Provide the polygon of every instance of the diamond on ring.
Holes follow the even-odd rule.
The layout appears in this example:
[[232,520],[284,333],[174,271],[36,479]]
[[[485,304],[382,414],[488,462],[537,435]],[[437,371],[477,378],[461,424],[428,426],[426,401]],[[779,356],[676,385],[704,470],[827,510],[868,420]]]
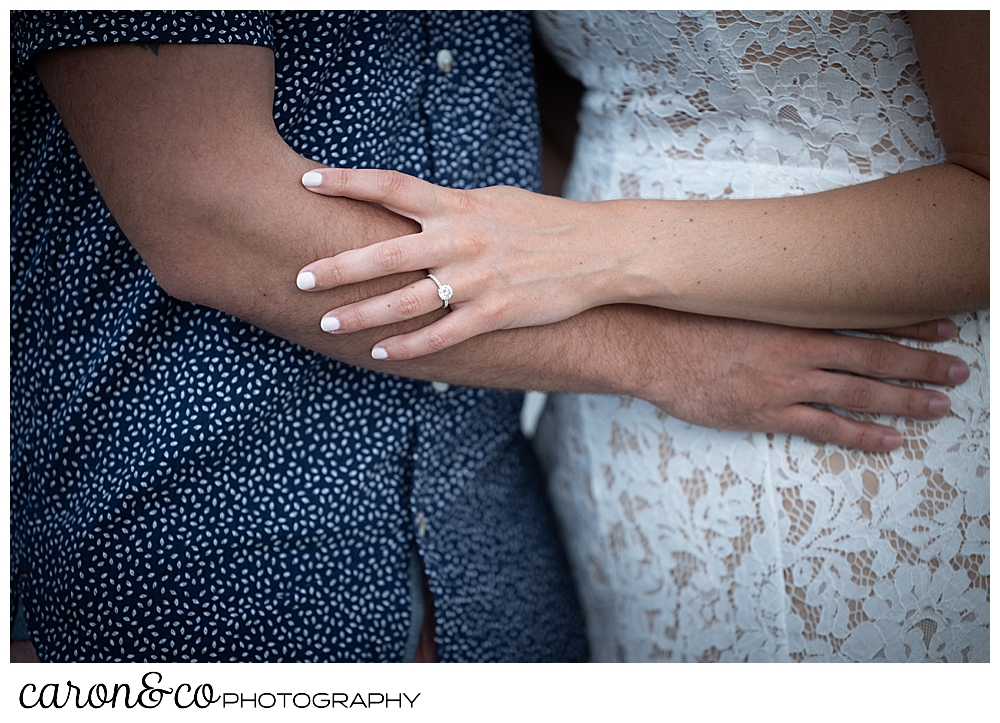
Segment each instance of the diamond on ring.
[[449,300],[453,297],[454,293],[452,287],[447,284],[442,284],[434,274],[428,273],[428,278],[434,281],[438,288],[438,297],[442,300],[444,305],[443,308],[449,308]]

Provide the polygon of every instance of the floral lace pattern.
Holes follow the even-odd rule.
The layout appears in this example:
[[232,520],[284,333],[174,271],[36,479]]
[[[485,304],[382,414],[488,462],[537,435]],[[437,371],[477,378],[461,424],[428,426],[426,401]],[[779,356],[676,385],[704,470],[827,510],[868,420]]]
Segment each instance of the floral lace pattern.
[[[551,489],[581,590],[595,660],[690,661],[985,661],[989,654],[989,312],[956,316],[957,338],[934,348],[963,357],[973,372],[968,382],[949,392],[953,409],[938,423],[882,418],[905,433],[903,448],[889,455],[868,454],[787,436],[709,430],[673,419],[641,400],[593,395],[555,395],[541,420],[536,443],[551,473]],[[543,37],[563,65],[587,87],[566,195],[575,198],[746,198],[801,194],[862,182],[944,160],[905,14],[811,12],[557,12],[536,14]]]

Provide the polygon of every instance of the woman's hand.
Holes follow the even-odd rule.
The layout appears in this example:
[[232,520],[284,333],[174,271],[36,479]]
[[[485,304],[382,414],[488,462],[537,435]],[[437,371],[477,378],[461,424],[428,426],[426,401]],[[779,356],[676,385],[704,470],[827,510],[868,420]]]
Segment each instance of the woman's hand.
[[301,290],[318,291],[401,272],[426,270],[440,280],[424,279],[398,291],[335,309],[323,316],[322,329],[338,335],[410,319],[447,306],[452,312],[420,330],[381,341],[371,352],[374,359],[404,360],[439,351],[479,334],[496,330],[547,324],[566,319],[592,307],[624,300],[615,295],[614,271],[630,253],[628,248],[614,242],[613,224],[594,209],[599,206],[535,194],[511,187],[494,187],[468,191],[443,188],[397,172],[324,168],[304,174],[303,186],[316,193],[374,202],[420,223],[423,232],[389,240],[312,263],[302,268],[296,283]]

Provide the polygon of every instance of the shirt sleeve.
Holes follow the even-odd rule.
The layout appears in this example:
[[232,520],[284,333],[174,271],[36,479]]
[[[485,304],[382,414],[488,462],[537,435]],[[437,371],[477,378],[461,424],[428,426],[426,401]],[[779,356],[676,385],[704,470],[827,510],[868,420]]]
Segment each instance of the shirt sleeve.
[[227,43],[258,45],[274,48],[270,13],[261,11],[108,11],[94,12],[64,11],[14,11],[12,15],[12,55],[18,67],[25,67],[35,53],[50,49],[105,43]]

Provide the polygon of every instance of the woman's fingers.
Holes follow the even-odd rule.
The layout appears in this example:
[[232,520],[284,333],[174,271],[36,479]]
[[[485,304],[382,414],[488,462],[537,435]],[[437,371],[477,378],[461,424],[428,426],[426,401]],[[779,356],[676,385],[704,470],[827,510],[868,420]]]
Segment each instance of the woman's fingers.
[[319,260],[302,268],[297,277],[296,283],[299,289],[318,291],[369,280],[397,273],[421,270],[440,265],[448,260],[448,253],[439,247],[433,235],[422,233],[387,240],[362,248],[349,250],[332,257]]
[[303,174],[302,183],[309,191],[330,196],[337,196],[378,203],[396,213],[421,222],[423,218],[438,213],[440,199],[450,191],[397,171],[366,169],[319,168]]
[[[342,307],[326,314],[321,321],[321,328],[329,333],[342,334],[400,322],[444,308],[436,287],[429,278],[412,284],[401,290]],[[479,334],[495,330],[497,315],[487,316],[470,308],[458,309],[423,328],[416,331],[387,339],[374,347],[372,357],[377,360],[405,360],[440,351]]]
[[443,308],[443,303],[438,295],[436,285],[429,279],[424,279],[397,291],[368,299],[336,309],[326,314],[321,321],[321,328],[325,331],[333,333],[353,332],[403,321]]
[[950,386],[964,382],[969,376],[969,368],[959,357],[906,347],[889,341],[831,335],[825,357],[820,363],[824,368],[847,371],[864,376],[922,382],[945,386]]
[[485,318],[469,309],[458,309],[426,327],[417,331],[384,340],[373,348],[372,355],[373,359],[403,360],[410,359],[440,351],[480,334],[495,330],[485,322]]
[[804,405],[794,405],[784,410],[779,422],[784,432],[800,435],[821,443],[829,443],[870,452],[887,452],[898,448],[902,442],[902,437],[899,432],[890,427],[847,419],[833,412],[817,409]]
[[814,376],[811,397],[800,401],[830,405],[852,411],[908,417],[918,419],[937,419],[945,415],[950,408],[950,398],[939,392],[892,384],[854,375],[825,372],[819,372]]

